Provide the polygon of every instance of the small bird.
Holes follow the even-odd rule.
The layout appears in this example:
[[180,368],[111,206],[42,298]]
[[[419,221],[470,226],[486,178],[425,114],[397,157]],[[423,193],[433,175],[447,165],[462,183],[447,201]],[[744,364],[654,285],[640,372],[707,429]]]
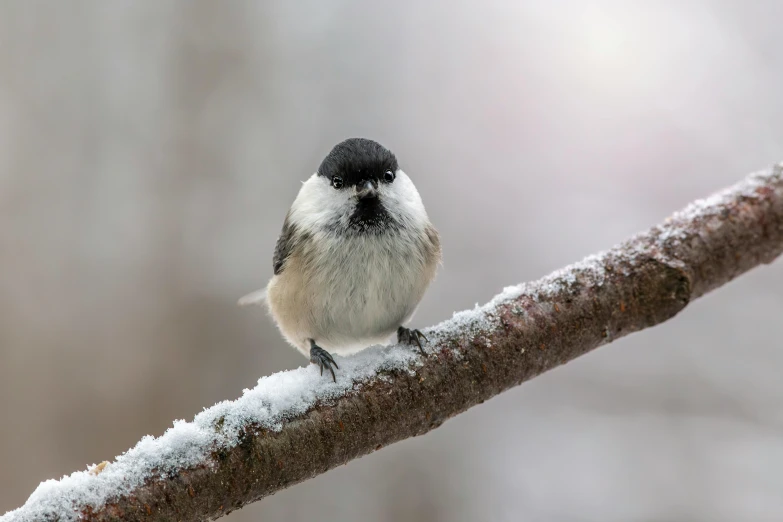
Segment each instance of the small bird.
[[417,346],[424,355],[421,341],[427,338],[418,330],[405,327],[435,276],[442,256],[439,234],[431,223],[419,194],[410,178],[399,166],[395,155],[376,141],[352,137],[336,145],[324,159],[315,173],[305,181],[287,214],[273,256],[273,275],[267,286],[240,299],[240,306],[265,302],[283,337],[323,370],[327,368],[336,382],[334,368],[339,368],[330,353],[345,355],[353,354],[371,345],[387,342],[396,331],[397,342]]

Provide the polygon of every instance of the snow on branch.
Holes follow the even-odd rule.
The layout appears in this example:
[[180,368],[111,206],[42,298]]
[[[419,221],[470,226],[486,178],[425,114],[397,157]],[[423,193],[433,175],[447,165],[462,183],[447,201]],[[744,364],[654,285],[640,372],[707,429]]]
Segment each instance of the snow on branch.
[[783,167],[782,163],[750,177],[716,195],[694,203],[654,227],[609,250],[558,271],[538,281],[510,287],[482,307],[460,313],[424,332],[430,340],[425,358],[406,346],[373,347],[350,357],[340,358],[336,384],[320,375],[313,365],[264,377],[238,400],[216,404],[197,415],[192,422],[178,421],[159,438],[148,436],[114,461],[41,484],[22,507],[0,517],[0,522],[88,521],[192,521],[212,519],[402,439],[426,433],[453,416],[539,374],[620,337],[670,319],[692,301],[762,263],[771,263],[783,250]]

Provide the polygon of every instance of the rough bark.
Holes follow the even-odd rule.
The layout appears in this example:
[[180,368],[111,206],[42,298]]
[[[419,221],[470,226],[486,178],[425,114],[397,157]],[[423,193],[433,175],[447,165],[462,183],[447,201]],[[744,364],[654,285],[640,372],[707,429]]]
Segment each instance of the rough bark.
[[434,334],[435,349],[414,372],[393,372],[388,379],[374,379],[334,402],[318,404],[305,414],[286,422],[280,432],[266,430],[247,424],[238,446],[212,453],[211,462],[154,479],[107,504],[88,508],[75,506],[85,521],[189,521],[214,519],[273,493],[403,439],[427,433],[455,415],[533,377],[622,336],[670,320],[691,301],[758,265],[772,262],[783,250],[783,169],[780,164],[767,171],[753,175],[726,191],[694,204],[655,227],[610,250],[536,282],[525,284],[507,300],[485,310],[486,321],[458,321]]

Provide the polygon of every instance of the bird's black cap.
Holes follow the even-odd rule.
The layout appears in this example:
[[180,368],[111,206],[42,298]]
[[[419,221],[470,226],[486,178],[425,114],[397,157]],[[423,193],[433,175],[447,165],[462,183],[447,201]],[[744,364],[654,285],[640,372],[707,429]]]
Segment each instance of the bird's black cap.
[[350,138],[336,145],[322,162],[318,170],[318,175],[331,180],[334,176],[340,176],[343,181],[343,186],[352,186],[368,180],[382,180],[386,171],[396,172],[398,168],[398,163],[394,154],[383,146],[373,140],[361,138]]

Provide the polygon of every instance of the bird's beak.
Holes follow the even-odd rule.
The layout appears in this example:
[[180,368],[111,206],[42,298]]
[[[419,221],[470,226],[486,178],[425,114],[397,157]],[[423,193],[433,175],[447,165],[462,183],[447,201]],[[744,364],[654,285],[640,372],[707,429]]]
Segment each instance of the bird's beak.
[[377,189],[375,183],[371,180],[366,180],[357,186],[357,196],[361,199],[365,199],[372,198],[377,196]]

